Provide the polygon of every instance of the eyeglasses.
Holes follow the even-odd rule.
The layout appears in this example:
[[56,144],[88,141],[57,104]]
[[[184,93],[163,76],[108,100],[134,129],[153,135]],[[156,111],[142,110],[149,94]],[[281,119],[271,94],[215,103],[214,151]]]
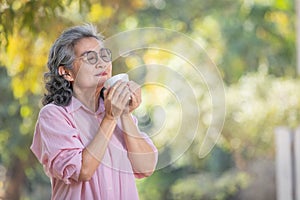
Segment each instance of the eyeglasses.
[[93,51],[88,51],[84,53],[83,54],[83,55],[77,58],[82,58],[83,61],[88,64],[92,65],[96,64],[99,60],[98,54],[99,55],[100,55],[101,60],[103,60],[105,62],[111,62],[112,60],[112,54],[110,50],[111,49],[105,48],[101,48],[99,54],[97,52]]

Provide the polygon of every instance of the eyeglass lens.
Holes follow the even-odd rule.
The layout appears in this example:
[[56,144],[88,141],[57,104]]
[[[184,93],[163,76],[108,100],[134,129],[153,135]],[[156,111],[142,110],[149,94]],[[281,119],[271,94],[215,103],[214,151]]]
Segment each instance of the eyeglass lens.
[[[100,48],[100,58],[105,62],[110,62],[112,59],[112,55],[110,50],[106,48],[102,48],[101,50]],[[89,64],[95,64],[98,62],[99,56],[98,58],[98,53],[94,51],[88,51],[86,55],[86,59]]]

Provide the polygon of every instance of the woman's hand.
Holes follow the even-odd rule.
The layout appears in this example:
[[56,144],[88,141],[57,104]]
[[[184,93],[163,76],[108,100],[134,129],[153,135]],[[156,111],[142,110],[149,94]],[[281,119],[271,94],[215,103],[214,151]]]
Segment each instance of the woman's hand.
[[128,108],[126,111],[125,109],[123,114],[127,114],[132,112],[140,105],[142,101],[141,94],[141,89],[140,85],[139,85],[133,81],[129,81],[128,83],[127,81],[127,85],[131,94],[131,100],[129,102]]
[[106,117],[110,118],[111,119],[116,119],[125,111],[123,110],[128,110],[128,102],[131,95],[131,93],[127,83],[125,82],[119,81],[112,87],[110,87],[104,91],[104,99],[105,113]]

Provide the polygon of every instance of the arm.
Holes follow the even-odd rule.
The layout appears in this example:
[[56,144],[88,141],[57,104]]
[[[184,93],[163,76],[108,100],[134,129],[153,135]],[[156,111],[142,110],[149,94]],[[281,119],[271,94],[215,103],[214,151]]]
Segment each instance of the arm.
[[103,120],[100,125],[98,132],[94,138],[88,146],[83,150],[82,155],[82,165],[79,176],[79,180],[83,181],[87,181],[91,178],[101,162],[110,140],[116,125],[116,120],[122,113],[125,107],[130,96],[129,92],[126,88],[126,83],[119,82],[113,87],[105,90],[104,94],[105,116]]
[[135,173],[140,174],[144,176],[149,176],[154,172],[157,160],[157,153],[155,149],[147,142],[145,138],[143,138],[131,115],[129,114],[124,114],[120,117],[124,134],[124,138],[127,148],[128,152],[128,156],[132,166]]
[[141,103],[141,89],[139,85],[132,81],[127,84],[131,94],[131,100],[121,116],[120,117],[124,134],[124,138],[126,146],[127,146],[128,156],[134,171],[139,176],[137,177],[150,176],[154,172],[157,161],[157,152],[156,148],[151,145],[142,135],[139,130],[132,117],[131,114]]
[[93,175],[96,170],[100,164],[105,152],[112,134],[115,128],[116,124],[116,120],[112,119],[108,117],[104,117],[100,125],[98,132],[95,137],[89,145],[83,150],[82,155],[82,164],[79,176],[79,181],[88,181]]

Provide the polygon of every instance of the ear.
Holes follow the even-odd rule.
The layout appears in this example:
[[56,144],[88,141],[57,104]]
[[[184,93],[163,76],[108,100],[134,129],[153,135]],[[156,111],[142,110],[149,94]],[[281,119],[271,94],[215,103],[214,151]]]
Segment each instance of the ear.
[[66,79],[68,81],[74,81],[74,79],[71,72],[63,66],[59,66],[58,71],[59,75],[63,76],[65,80]]

